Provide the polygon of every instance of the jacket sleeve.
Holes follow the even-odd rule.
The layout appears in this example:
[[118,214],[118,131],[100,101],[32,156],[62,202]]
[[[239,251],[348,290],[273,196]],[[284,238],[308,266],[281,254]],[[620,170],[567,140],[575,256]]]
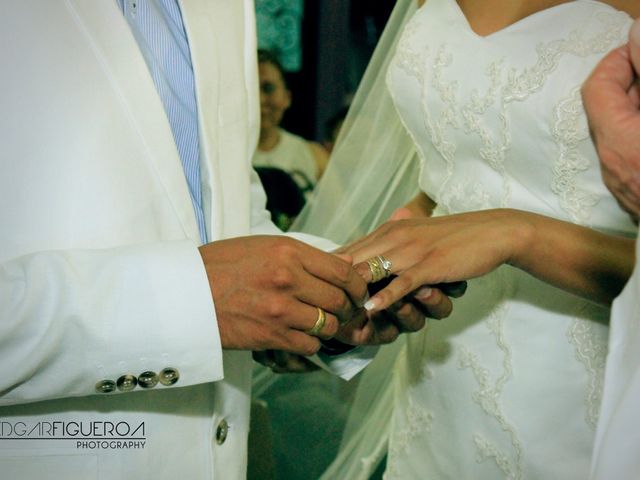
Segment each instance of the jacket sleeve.
[[[0,362],[3,372],[0,376],[0,406],[56,398],[87,395],[112,390],[108,395],[118,395],[117,380],[125,374],[140,378],[141,372],[164,373],[178,372],[179,380],[172,387],[170,378],[164,377],[153,388],[172,388],[222,379],[222,353],[208,281],[196,245],[186,240],[99,250],[51,251],[31,254],[0,263]],[[155,376],[147,374],[152,385]]]

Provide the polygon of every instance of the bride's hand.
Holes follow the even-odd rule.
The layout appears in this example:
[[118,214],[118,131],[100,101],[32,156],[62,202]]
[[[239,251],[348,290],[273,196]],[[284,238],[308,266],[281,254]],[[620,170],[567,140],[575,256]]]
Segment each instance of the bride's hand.
[[398,300],[415,292],[425,291],[423,285],[436,285],[462,281],[486,274],[504,263],[509,263],[529,241],[531,227],[522,213],[516,210],[501,209],[430,218],[414,218],[388,222],[367,236],[346,247],[344,251],[353,257],[355,268],[367,281],[371,281],[371,272],[365,260],[380,255],[392,263],[391,272],[397,276],[389,285],[373,296],[366,305],[367,309],[376,311],[384,309]]

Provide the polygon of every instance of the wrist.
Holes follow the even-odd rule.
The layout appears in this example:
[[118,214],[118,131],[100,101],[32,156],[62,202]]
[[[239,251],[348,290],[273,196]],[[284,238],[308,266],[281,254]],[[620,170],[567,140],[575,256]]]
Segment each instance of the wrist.
[[508,241],[510,247],[507,253],[506,263],[515,267],[522,268],[527,264],[527,259],[534,255],[538,236],[538,232],[541,227],[536,220],[538,216],[527,212],[513,209],[505,209],[504,213],[507,217],[504,224],[508,226],[504,234]]

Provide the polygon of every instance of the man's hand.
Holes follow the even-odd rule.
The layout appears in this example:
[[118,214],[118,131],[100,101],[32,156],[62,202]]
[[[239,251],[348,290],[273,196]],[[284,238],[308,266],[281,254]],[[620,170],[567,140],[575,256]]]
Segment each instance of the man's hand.
[[307,355],[315,354],[320,347],[319,339],[304,332],[314,327],[318,316],[317,306],[326,311],[326,322],[317,337],[330,338],[336,334],[340,323],[348,322],[365,301],[367,292],[365,283],[348,262],[290,238],[277,236],[253,236],[213,242],[199,248],[211,286],[223,349],[262,350],[272,349]]
[[640,20],[636,20],[631,29],[628,44],[613,51],[601,61],[583,86],[582,95],[589,122],[592,137],[596,145],[602,168],[602,174],[604,182],[623,208],[633,216],[636,221],[640,215],[640,89],[638,82],[638,75],[640,71]]

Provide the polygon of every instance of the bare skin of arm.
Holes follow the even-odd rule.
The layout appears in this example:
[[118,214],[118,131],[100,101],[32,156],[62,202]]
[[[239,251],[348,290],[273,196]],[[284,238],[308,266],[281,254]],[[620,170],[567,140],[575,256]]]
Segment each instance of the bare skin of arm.
[[[634,240],[605,234],[594,230],[528,212],[509,209],[497,209],[431,218],[418,218],[389,222],[345,250],[354,257],[354,262],[364,262],[367,258],[381,254],[393,263],[392,272],[398,275],[389,286],[371,298],[367,308],[374,310],[382,308],[421,286],[471,279],[488,273],[503,264],[510,264],[548,283],[588,299],[608,305],[621,290],[630,275],[635,259]],[[360,263],[355,267],[367,280],[371,275],[367,264]]]

